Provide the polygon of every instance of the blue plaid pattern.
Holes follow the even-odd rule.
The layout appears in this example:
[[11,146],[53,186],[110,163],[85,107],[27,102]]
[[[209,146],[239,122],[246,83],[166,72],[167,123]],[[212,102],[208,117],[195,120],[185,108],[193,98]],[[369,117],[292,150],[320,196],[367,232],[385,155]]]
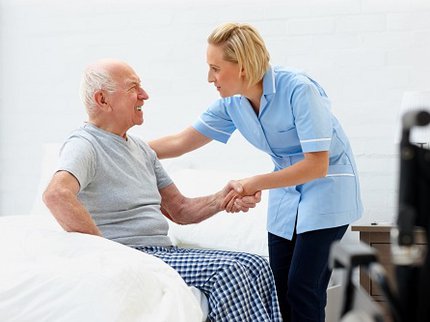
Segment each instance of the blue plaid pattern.
[[269,264],[265,259],[259,256],[245,253],[215,250],[197,249],[188,249],[176,247],[162,247],[153,246],[149,247],[136,247],[136,249],[155,256],[161,259],[176,270],[188,285],[198,288],[207,295],[209,306],[209,321],[250,322],[282,321],[274,280]]

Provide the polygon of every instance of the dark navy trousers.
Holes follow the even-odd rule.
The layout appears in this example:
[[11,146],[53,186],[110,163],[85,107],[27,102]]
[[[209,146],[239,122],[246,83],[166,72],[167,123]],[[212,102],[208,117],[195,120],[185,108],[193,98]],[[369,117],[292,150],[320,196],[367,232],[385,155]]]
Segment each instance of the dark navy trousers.
[[330,247],[333,241],[340,240],[346,231],[348,225],[339,227],[324,229],[297,234],[295,232],[292,240],[288,240],[270,233],[268,233],[268,237],[270,264],[274,275],[280,307],[284,322],[325,322],[325,307],[327,298],[326,293],[331,274],[331,272],[328,267],[328,262]]

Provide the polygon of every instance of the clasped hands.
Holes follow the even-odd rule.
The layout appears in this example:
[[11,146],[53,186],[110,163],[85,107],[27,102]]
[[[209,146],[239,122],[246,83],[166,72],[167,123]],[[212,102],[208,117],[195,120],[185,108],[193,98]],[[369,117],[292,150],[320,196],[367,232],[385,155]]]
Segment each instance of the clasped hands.
[[253,191],[248,189],[244,189],[245,180],[231,180],[226,186],[223,190],[224,200],[222,204],[222,208],[228,213],[247,212],[251,208],[255,208],[257,203],[261,202],[261,191]]

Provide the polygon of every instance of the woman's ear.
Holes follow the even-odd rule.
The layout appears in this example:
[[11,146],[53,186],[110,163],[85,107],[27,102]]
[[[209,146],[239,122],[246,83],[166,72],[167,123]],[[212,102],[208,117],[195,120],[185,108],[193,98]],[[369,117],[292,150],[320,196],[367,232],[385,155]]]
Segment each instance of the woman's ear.
[[243,77],[247,76],[246,75],[246,73],[244,67],[242,67],[240,72],[240,76]]

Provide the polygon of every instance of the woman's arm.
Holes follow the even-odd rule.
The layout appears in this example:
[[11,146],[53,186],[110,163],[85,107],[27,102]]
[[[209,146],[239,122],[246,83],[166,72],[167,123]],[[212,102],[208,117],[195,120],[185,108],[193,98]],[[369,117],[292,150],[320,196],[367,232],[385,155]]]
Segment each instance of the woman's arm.
[[194,150],[199,148],[213,140],[198,132],[193,127],[189,127],[184,130],[176,134],[164,137],[148,142],[151,147],[156,153],[158,158],[160,159],[177,157]]
[[243,194],[248,195],[262,190],[283,187],[299,185],[315,179],[323,177],[327,174],[329,161],[329,151],[323,151],[321,152],[312,152],[304,154],[304,159],[291,166],[275,172],[258,175],[240,180],[238,181],[242,184],[243,190]]

